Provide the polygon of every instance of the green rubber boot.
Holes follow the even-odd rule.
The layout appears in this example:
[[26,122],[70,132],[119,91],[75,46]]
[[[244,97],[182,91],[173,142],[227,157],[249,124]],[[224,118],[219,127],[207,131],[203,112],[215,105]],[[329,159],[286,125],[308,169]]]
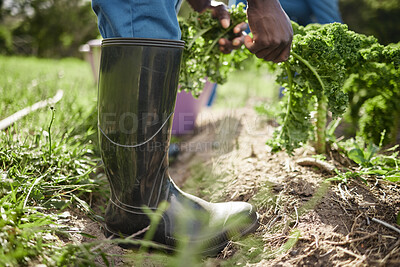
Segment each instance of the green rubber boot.
[[168,208],[160,214],[159,222],[153,235],[152,240],[170,250],[175,250],[182,244],[198,247],[203,255],[214,255],[221,251],[232,237],[244,235],[255,231],[258,226],[258,215],[252,205],[244,202],[211,203],[181,191],[170,178],[168,171],[168,150],[170,141],[172,121],[177,91],[180,63],[184,45],[183,41],[131,38],[114,38],[103,40],[99,80],[98,121],[101,154],[111,189],[111,197],[106,211],[105,220],[106,236],[126,237],[141,233],[134,237],[141,240],[147,231],[141,231],[151,224],[145,209],[156,211],[161,202],[168,203]]

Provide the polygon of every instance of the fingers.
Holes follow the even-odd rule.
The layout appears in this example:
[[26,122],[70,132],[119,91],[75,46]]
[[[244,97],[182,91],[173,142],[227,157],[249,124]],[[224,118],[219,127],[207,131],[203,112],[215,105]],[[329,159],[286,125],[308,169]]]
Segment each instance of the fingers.
[[233,39],[234,40],[229,40],[225,38],[221,38],[218,43],[219,43],[219,48],[221,52],[226,53],[230,53],[233,49],[237,49],[241,47],[244,43],[244,36],[240,36]]
[[248,24],[244,22],[243,22],[239,24],[234,27],[233,32],[236,34],[240,34],[245,31],[247,30],[248,26]]
[[221,38],[219,41],[219,45],[220,45],[219,49],[224,53],[230,53],[233,49],[237,49],[241,47],[244,43],[246,33],[244,31],[248,29],[248,24],[244,22],[237,24],[233,29],[233,33],[238,37],[232,38],[234,39],[229,40],[225,38]]
[[259,57],[267,61],[272,61],[276,63],[281,61],[278,59],[282,52],[282,50],[284,50],[286,46],[284,44],[280,44],[280,45],[270,47],[269,49],[266,49],[261,52],[259,52],[260,56]]
[[232,44],[235,50],[236,49],[240,47],[244,44],[244,40],[245,36],[242,35],[242,36],[237,37],[232,40]]
[[229,40],[225,39],[226,38],[221,38],[221,40],[220,38],[218,42],[219,44],[219,48],[222,53],[226,54],[230,52],[228,47],[229,43]]
[[247,48],[259,58],[269,61],[278,62],[285,61],[289,56],[293,35],[293,30],[289,18],[282,8],[278,0],[263,1],[261,0],[255,0],[253,1],[249,1],[247,10],[248,22],[253,34],[253,38],[247,37],[245,39],[245,44]]
[[218,19],[220,22],[222,27],[226,29],[227,28],[230,26],[230,15],[226,5],[222,4],[223,3],[219,3],[216,5],[211,7],[213,17]]
[[277,44],[272,43],[267,46],[263,46],[259,45],[249,36],[245,36],[244,42],[245,46],[249,49],[249,51],[256,55],[257,57],[263,59],[267,61],[272,61],[276,63],[286,61],[288,58],[290,54],[290,50],[291,48],[290,44],[285,43]]
[[244,44],[249,51],[253,53],[255,53],[254,48],[254,46],[253,39],[249,36],[248,35],[244,37]]

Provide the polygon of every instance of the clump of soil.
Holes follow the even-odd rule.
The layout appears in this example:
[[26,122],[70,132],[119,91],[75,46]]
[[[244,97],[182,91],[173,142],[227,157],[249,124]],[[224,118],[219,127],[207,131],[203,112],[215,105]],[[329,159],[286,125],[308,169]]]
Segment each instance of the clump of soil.
[[[254,235],[263,241],[262,254],[259,261],[248,265],[263,266],[365,266],[375,265],[390,266],[400,266],[400,231],[396,224],[396,215],[400,210],[400,185],[383,180],[369,180],[367,185],[357,180],[352,180],[346,184],[325,181],[334,175],[329,168],[310,166],[302,166],[296,163],[299,159],[308,158],[315,153],[311,148],[298,149],[293,157],[289,157],[285,152],[273,153],[265,143],[271,137],[276,126],[257,114],[251,107],[232,110],[208,110],[199,115],[197,128],[190,134],[180,137],[181,152],[170,168],[170,174],[178,185],[207,200],[216,201],[249,201],[256,206],[260,215],[260,226]],[[97,223],[83,217],[84,231],[99,238],[104,239]],[[218,257],[216,263],[233,257],[238,249],[237,245],[231,244]],[[282,249],[289,239],[293,239],[294,233],[298,233],[293,246]],[[122,254],[127,251],[115,246],[110,248],[114,254]],[[343,163],[333,160],[327,163],[340,169]],[[116,260],[116,264],[123,264],[123,260]],[[190,186],[190,183],[198,183],[198,186]],[[198,169],[204,170],[199,176]]]

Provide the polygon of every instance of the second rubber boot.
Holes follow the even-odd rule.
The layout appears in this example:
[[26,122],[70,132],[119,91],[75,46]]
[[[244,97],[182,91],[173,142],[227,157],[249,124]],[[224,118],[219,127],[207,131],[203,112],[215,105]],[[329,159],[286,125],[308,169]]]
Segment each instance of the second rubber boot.
[[[203,255],[215,255],[225,247],[231,237],[243,235],[255,231],[258,226],[258,216],[253,206],[244,202],[211,203],[181,191],[170,178],[168,171],[168,152],[174,107],[176,98],[180,64],[184,43],[180,41],[126,38],[103,39],[99,84],[99,136],[102,158],[111,189],[111,196],[105,215],[107,236],[126,237],[139,232],[149,226],[150,220],[145,210],[156,211],[162,201],[168,203],[168,208],[161,214],[152,240],[174,251],[180,243],[198,247]],[[143,238],[144,232],[135,238]]]

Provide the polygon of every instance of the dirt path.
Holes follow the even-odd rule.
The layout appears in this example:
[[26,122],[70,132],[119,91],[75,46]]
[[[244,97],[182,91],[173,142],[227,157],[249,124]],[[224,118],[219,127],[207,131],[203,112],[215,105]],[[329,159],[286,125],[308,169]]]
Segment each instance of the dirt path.
[[[356,179],[347,184],[329,183],[324,180],[335,175],[310,167],[305,167],[295,164],[297,160],[314,155],[311,149],[298,149],[294,156],[290,157],[284,152],[273,154],[265,144],[266,140],[271,137],[274,127],[250,108],[244,108],[232,111],[206,111],[201,114],[198,127],[193,136],[184,137],[182,143],[183,152],[171,168],[171,175],[180,183],[188,179],[199,162],[210,170],[210,174],[218,180],[213,183],[214,190],[205,190],[212,196],[203,194],[201,189],[193,193],[214,201],[249,201],[258,207],[261,218],[261,225],[256,234],[264,240],[263,256],[257,258],[255,266],[302,266],[306,265],[327,266],[400,265],[400,234],[377,222],[377,219],[394,225],[400,208],[400,189],[398,185],[380,180],[368,181],[368,186]],[[229,258],[237,248],[233,246],[222,253],[220,258]],[[293,247],[286,247],[290,238],[297,241]],[[343,167],[337,162],[330,162],[338,167]]]
[[[260,216],[261,225],[255,234],[263,243],[248,249],[249,253],[258,252],[247,265],[264,266],[400,266],[400,233],[381,224],[385,222],[395,227],[396,215],[400,209],[400,189],[398,185],[380,180],[368,181],[367,185],[354,179],[347,184],[329,183],[324,180],[335,175],[320,170],[314,167],[305,167],[295,163],[299,159],[313,155],[312,149],[298,149],[293,157],[289,157],[285,152],[271,153],[265,141],[272,136],[274,125],[255,113],[251,107],[233,110],[216,110],[203,112],[198,121],[198,126],[192,134],[181,137],[181,153],[171,166],[170,173],[174,180],[186,191],[211,201],[248,201],[257,206]],[[212,262],[216,265],[233,258],[241,243],[232,243]],[[86,218],[82,218],[85,232],[103,239],[99,226]],[[127,252],[117,247],[109,247],[110,251],[115,254],[123,254]],[[115,265],[125,265],[124,260],[116,258]],[[330,162],[340,168],[338,162]]]

